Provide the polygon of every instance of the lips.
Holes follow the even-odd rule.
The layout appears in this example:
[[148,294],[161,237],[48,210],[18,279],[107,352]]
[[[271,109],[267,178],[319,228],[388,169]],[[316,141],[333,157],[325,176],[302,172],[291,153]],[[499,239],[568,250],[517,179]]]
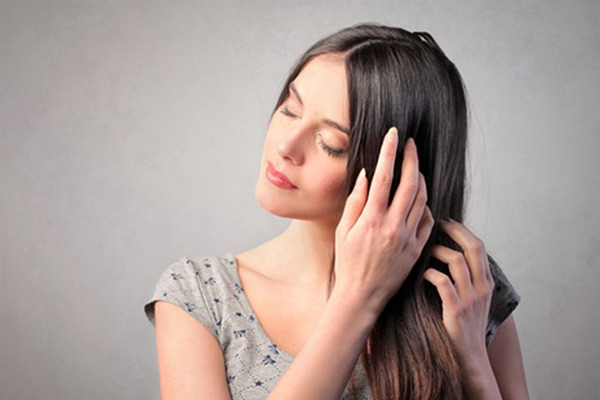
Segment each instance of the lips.
[[267,178],[273,183],[281,187],[296,188],[296,187],[289,179],[286,175],[276,170],[274,166],[268,161],[266,172]]

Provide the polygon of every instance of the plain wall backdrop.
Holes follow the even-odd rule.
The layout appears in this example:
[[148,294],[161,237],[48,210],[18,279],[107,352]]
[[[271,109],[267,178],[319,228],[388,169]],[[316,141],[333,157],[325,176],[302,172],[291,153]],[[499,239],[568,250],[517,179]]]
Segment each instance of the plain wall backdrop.
[[515,313],[530,392],[535,399],[598,399],[600,395],[600,314],[599,200],[600,8],[599,1],[424,1],[128,1],[35,1],[0,2],[0,291],[0,398],[5,399],[159,399],[158,369],[154,329],[143,313],[143,304],[150,297],[160,273],[179,256],[208,256],[242,252],[279,234],[290,221],[267,213],[253,198],[269,116],[285,77],[296,60],[316,39],[358,22],[378,22],[431,33],[465,78],[471,109],[469,210],[465,223],[481,238],[523,298]]

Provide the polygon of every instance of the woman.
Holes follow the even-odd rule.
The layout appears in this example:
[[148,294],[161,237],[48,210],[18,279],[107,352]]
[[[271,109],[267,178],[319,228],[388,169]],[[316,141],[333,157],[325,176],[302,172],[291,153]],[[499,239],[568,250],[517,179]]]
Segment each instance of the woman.
[[353,399],[523,399],[528,397],[515,323],[510,315],[521,299],[487,251],[482,241],[463,225],[467,128],[467,111],[462,80],[453,63],[449,61],[430,35],[376,24],[360,24],[335,33],[315,43],[294,66],[273,111],[265,141],[255,196],[263,209],[293,221],[280,236],[244,252],[213,257],[181,258],[166,269],[144,310],[156,327],[161,389],[163,399]]

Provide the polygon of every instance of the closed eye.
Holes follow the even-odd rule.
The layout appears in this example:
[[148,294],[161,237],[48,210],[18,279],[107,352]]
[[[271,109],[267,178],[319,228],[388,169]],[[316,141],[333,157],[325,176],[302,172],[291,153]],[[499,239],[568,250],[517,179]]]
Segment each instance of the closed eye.
[[[328,146],[322,141],[321,136],[320,134],[318,142],[320,147],[324,150],[325,150],[328,155],[335,158],[340,157],[341,157],[347,152],[343,149],[336,149]],[[298,116],[292,113],[291,113],[287,107],[283,106],[281,110],[280,111],[282,114],[293,118]]]
[[335,149],[328,146],[323,142],[320,135],[319,136],[319,140],[318,142],[321,148],[323,148],[328,154],[329,155],[333,157],[339,157],[343,156],[346,151],[342,149]]
[[288,107],[283,106],[280,112],[285,115],[291,117],[296,117],[298,116],[294,114],[289,111],[290,110],[286,108]]

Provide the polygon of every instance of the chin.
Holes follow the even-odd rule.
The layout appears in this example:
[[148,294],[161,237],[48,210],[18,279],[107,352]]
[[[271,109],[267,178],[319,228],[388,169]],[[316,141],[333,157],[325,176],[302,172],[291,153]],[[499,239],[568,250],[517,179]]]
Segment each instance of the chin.
[[321,221],[330,223],[333,221],[338,221],[341,214],[341,210],[333,210],[330,208],[311,208],[310,206],[316,204],[323,204],[323,202],[315,201],[305,201],[297,198],[293,198],[282,195],[288,192],[275,187],[267,181],[263,182],[259,181],[255,188],[255,199],[262,208],[271,214],[284,218],[311,221]]
[[272,185],[268,182],[261,182],[259,181],[256,186],[255,191],[255,198],[258,204],[269,213],[285,218],[299,218],[298,211],[299,200],[292,200],[288,197],[283,195],[287,192],[275,187],[269,188],[265,186]]

